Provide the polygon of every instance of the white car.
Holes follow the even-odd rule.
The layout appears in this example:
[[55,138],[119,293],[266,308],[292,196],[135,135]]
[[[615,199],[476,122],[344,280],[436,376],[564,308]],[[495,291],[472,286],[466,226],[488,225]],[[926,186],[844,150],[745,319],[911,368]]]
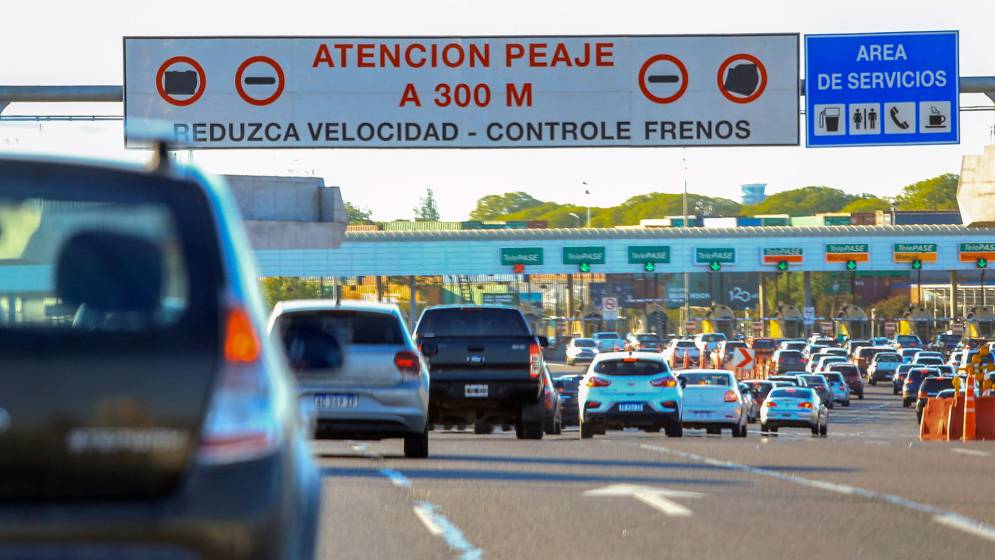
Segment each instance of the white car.
[[682,415],[682,390],[678,381],[661,355],[626,352],[599,353],[579,383],[578,398],[580,437],[586,439],[593,437],[594,433],[604,434],[607,429],[620,429],[628,427],[635,427],[654,432],[664,429],[669,437],[681,437],[683,433],[681,421]]
[[684,402],[683,423],[684,428],[703,428],[711,435],[720,435],[723,428],[731,428],[733,437],[747,437],[748,412],[742,403],[742,397],[734,373],[726,370],[688,369],[680,372],[678,378],[683,389]]
[[780,387],[772,390],[761,407],[760,419],[762,432],[776,433],[780,427],[796,427],[807,428],[811,430],[812,435],[826,437],[828,430],[828,410],[814,390],[807,387]]
[[697,365],[699,363],[700,353],[693,340],[689,339],[672,339],[664,351],[663,356],[672,367],[683,367],[684,360],[686,355],[691,364]]
[[933,351],[920,351],[914,355],[911,363],[917,365],[921,364],[928,365],[941,365],[945,363],[942,353]]
[[596,342],[599,352],[604,352],[625,351],[626,340],[617,332],[606,331],[604,332],[597,332],[593,333],[592,338]]
[[599,352],[596,342],[590,338],[573,338],[567,345],[565,353],[565,360],[568,365],[574,365],[580,362],[592,362]]
[[826,355],[821,358],[816,366],[811,373],[822,373],[827,372],[830,365],[840,363],[850,363],[845,357],[834,355]]
[[703,333],[695,335],[694,340],[695,346],[702,352],[708,354],[717,349],[720,343],[727,340],[726,334],[721,333]]

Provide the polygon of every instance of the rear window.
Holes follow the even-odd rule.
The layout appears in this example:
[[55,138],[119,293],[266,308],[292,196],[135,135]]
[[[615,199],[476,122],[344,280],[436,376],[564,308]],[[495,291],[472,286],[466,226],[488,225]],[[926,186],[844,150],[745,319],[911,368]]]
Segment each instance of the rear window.
[[325,311],[304,312],[284,314],[279,320],[278,325],[285,337],[306,331],[326,333],[344,344],[366,345],[370,344],[401,345],[405,344],[405,339],[400,321],[393,314],[343,310],[323,310]]
[[896,337],[896,342],[900,344],[919,343],[921,342],[917,336],[907,335],[900,335]]
[[686,380],[687,386],[700,385],[730,386],[731,385],[729,376],[722,374],[700,373],[684,373],[679,375]]
[[835,366],[830,366],[831,370],[838,372],[845,377],[859,377],[860,373],[856,366],[848,365],[843,366],[833,365]]
[[705,342],[718,342],[726,340],[726,335],[719,333],[712,333],[710,334],[705,334],[701,335],[701,340]]
[[770,339],[764,339],[760,340],[754,340],[751,348],[758,349],[773,349],[776,345],[774,340]]
[[569,377],[562,377],[554,379],[554,387],[561,388],[567,391],[576,391],[579,385],[580,377],[574,376]]
[[914,382],[918,382],[929,376],[933,375],[937,375],[938,371],[931,369],[924,370],[920,369],[914,369],[909,371],[907,377],[910,381]]
[[890,354],[880,353],[875,357],[875,361],[880,362],[897,362],[901,361],[900,355],[896,354]]
[[637,340],[641,342],[656,342],[660,339],[655,335],[637,335]]
[[935,357],[925,356],[927,357],[917,357],[914,363],[921,365],[942,365],[943,363],[942,359]]
[[445,308],[429,309],[424,312],[417,328],[417,333],[420,338],[442,337],[515,337],[530,336],[530,331],[521,313],[516,309],[467,307],[465,308]]
[[664,362],[653,360],[606,360],[596,363],[592,371],[597,374],[628,376],[651,375],[668,372],[669,369]]
[[594,337],[598,340],[615,339],[622,338],[618,333],[595,333]]
[[808,375],[801,377],[810,385],[826,385],[826,379],[820,375]]
[[694,341],[688,340],[678,340],[676,344],[677,347],[684,348],[694,347],[695,346]]
[[769,395],[770,398],[785,398],[808,399],[812,398],[812,389],[797,387],[798,388],[791,387],[793,388],[775,388]]
[[596,345],[595,341],[591,339],[574,339],[572,344],[576,347],[595,347]]
[[952,378],[942,377],[927,377],[922,383],[920,390],[928,392],[935,392],[953,388],[953,382]]
[[762,399],[766,397],[774,387],[774,384],[772,382],[762,381],[758,381],[754,382],[749,382],[747,383],[754,394]]
[[785,359],[798,360],[803,359],[802,353],[794,350],[781,350],[778,356],[778,359]]
[[[53,330],[94,335],[110,332],[138,333],[173,327],[199,317],[198,327],[216,330],[218,318],[217,290],[221,278],[212,217],[204,195],[195,184],[144,175],[53,165],[44,170],[16,163],[0,166],[0,328],[31,328],[38,334]],[[93,344],[93,352],[102,350]]]

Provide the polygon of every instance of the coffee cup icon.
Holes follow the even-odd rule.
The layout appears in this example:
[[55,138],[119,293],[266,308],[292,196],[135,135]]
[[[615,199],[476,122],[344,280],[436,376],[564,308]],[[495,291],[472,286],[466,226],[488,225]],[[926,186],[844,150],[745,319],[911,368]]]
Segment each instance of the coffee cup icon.
[[930,106],[930,113],[928,117],[928,121],[927,128],[944,128],[947,118],[936,106]]
[[836,132],[839,130],[841,111],[839,107],[829,107],[822,109],[819,113],[819,127],[829,132]]

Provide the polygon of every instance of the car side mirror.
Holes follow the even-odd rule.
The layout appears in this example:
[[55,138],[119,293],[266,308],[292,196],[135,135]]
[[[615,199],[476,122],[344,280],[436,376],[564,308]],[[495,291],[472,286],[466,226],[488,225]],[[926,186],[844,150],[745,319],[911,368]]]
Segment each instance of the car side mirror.
[[549,345],[549,341],[548,337],[544,336],[537,336],[538,341],[540,346],[545,348],[550,346]]
[[682,389],[687,387],[687,379],[682,377],[679,378],[679,383]]

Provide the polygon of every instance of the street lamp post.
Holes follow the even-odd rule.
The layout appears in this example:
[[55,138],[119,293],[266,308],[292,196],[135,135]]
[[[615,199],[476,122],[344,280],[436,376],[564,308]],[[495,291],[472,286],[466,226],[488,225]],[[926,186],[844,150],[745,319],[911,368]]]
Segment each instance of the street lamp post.
[[580,226],[581,221],[581,217],[577,214],[572,212],[568,214],[576,219],[576,227],[579,228]]
[[590,186],[586,181],[582,181],[582,183],[585,187],[585,195],[587,195],[586,223],[586,227],[589,228],[591,227],[591,212],[590,197],[591,193],[589,188]]

